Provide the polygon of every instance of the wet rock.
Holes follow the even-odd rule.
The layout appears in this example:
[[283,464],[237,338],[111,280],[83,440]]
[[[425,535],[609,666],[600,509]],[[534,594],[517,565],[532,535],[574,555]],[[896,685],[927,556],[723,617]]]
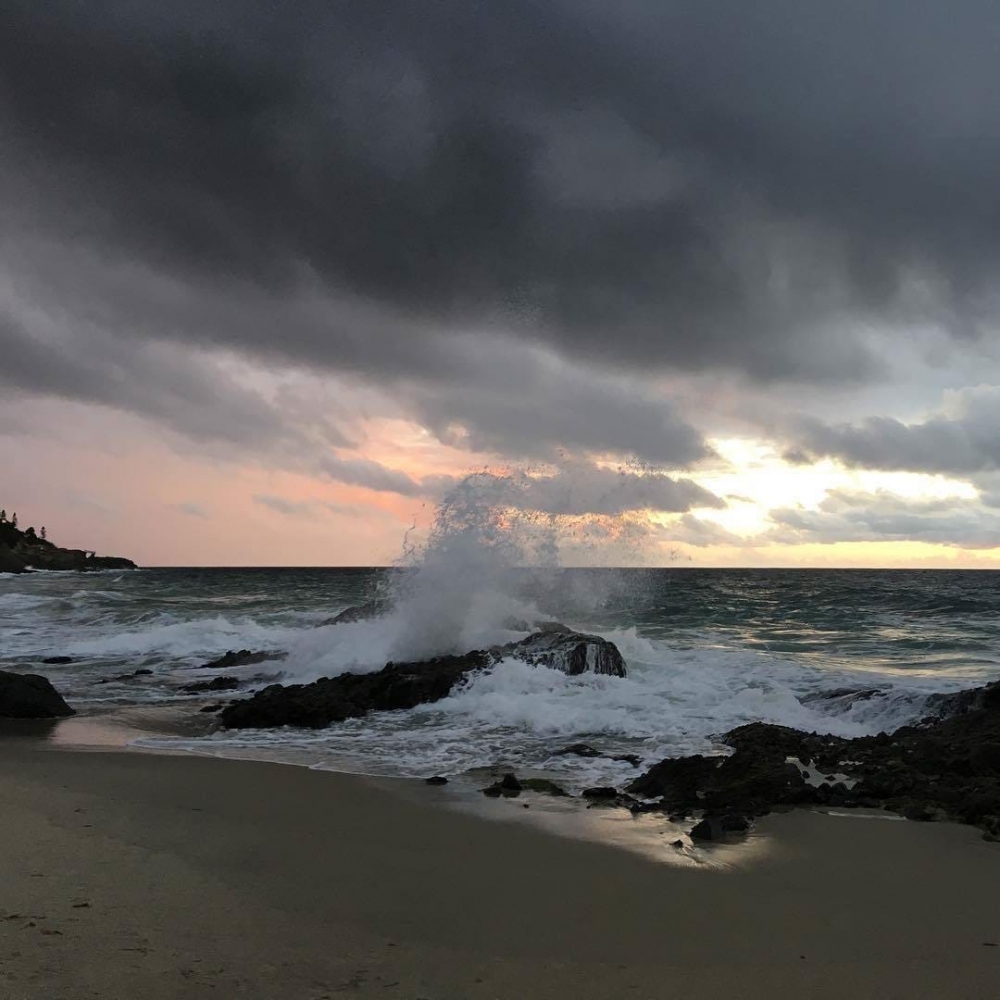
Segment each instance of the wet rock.
[[523,788],[537,793],[546,794],[556,797],[568,797],[569,793],[555,782],[548,779],[540,778],[521,778],[520,783]]
[[189,685],[183,686],[180,690],[186,693],[199,693],[234,690],[238,687],[240,682],[238,678],[233,676],[220,676],[208,681],[197,682]]
[[483,793],[490,797],[497,797],[502,796],[510,798],[519,796],[522,790],[523,786],[517,777],[511,773],[506,773],[500,781],[494,783],[486,788],[482,789]]
[[247,649],[236,651],[228,651],[217,659],[201,664],[199,669],[228,669],[277,660],[284,660],[288,654],[281,651],[263,651],[253,652]]
[[[735,752],[729,757],[694,757],[662,761],[628,785],[628,791],[650,798],[660,796],[658,806],[678,811],[704,808],[706,821],[720,821],[727,813],[752,817],[777,809],[816,804],[850,808],[884,808],[919,821],[951,820],[979,826],[988,837],[1000,832],[1000,684],[993,684],[938,701],[950,714],[876,736],[851,739],[802,732],[785,727],[756,723],[734,729],[722,738]],[[798,764],[808,764],[827,779],[814,785],[805,779],[811,774]],[[698,835],[712,833],[715,828],[709,822]]]
[[555,752],[554,756],[571,755],[587,758],[593,758],[602,757],[615,761],[625,762],[637,767],[641,765],[641,758],[634,754],[612,754],[600,751],[584,743],[574,743]]
[[572,755],[584,758],[593,758],[602,756],[601,752],[586,744],[582,743],[576,743],[568,746],[557,751],[555,755]]
[[[405,709],[446,697],[456,683],[475,671],[483,669],[508,656],[514,656],[535,664],[551,666],[576,674],[588,670],[625,676],[624,662],[616,647],[600,637],[565,631],[554,631],[550,633],[537,633],[520,642],[457,656],[447,656],[412,663],[388,664],[380,671],[368,674],[347,673],[334,678],[324,678],[307,685],[270,685],[246,701],[228,707],[223,714],[223,725],[232,728],[265,728],[290,725],[318,728],[372,711]],[[276,658],[276,654],[255,654],[243,649],[204,666],[231,666],[260,660],[246,657]],[[198,691],[220,689],[199,687]]]
[[152,675],[153,671],[146,668],[141,668],[131,672],[119,674],[111,677],[101,679],[98,684],[106,684],[116,682],[120,682],[134,679],[139,677]]
[[625,678],[627,670],[624,660],[614,644],[598,636],[575,632],[552,622],[552,627],[545,631],[538,631],[522,640],[502,646],[496,651],[501,656],[510,656],[532,664],[556,669],[573,676],[588,672]]
[[52,656],[43,658],[41,662],[46,665],[63,665],[73,663],[73,658],[70,656],[59,655],[61,656]]
[[448,783],[448,779],[443,776],[435,775],[425,779],[425,784],[433,786],[441,786]]
[[364,674],[346,673],[333,678],[324,678],[309,684],[270,685],[248,699],[230,704],[222,713],[222,724],[230,728],[270,728],[287,725],[321,729],[333,722],[365,715],[370,711],[410,709],[419,704],[437,701],[447,696],[456,685],[475,671],[485,669],[492,661],[487,654],[478,651],[460,656],[447,656],[414,663],[389,663],[380,671]]
[[1000,680],[985,686],[949,694],[940,694],[932,695],[926,700],[929,717],[933,719],[948,719],[969,713],[1000,707]]
[[217,703],[213,704],[207,705],[198,710],[201,713],[215,713],[220,711],[225,707],[223,703]]
[[0,717],[20,719],[41,719],[65,717],[75,714],[47,679],[40,675],[0,671]]
[[872,688],[839,688],[816,692],[805,695],[800,699],[803,704],[814,704],[819,703],[825,705],[828,711],[845,712],[859,702],[869,700],[885,693],[884,689]]
[[583,790],[582,795],[584,798],[594,800],[606,800],[619,798],[619,793],[617,789],[609,786],[600,786],[588,788]]
[[723,840],[728,834],[742,834],[748,832],[752,825],[750,820],[747,816],[737,813],[727,813],[720,815],[708,815],[693,827],[689,835],[693,841],[716,841]]
[[654,765],[647,771],[626,786],[626,791],[645,798],[660,797],[667,809],[681,810],[699,801],[699,793],[706,787],[722,763],[722,758],[700,755],[695,755],[684,758],[668,758]]
[[517,777],[512,773],[506,773],[503,777],[500,783],[502,789],[512,791],[520,792],[522,789],[522,785]]
[[628,763],[634,767],[639,767],[642,759],[639,755],[632,754],[613,755],[609,759],[620,762]]

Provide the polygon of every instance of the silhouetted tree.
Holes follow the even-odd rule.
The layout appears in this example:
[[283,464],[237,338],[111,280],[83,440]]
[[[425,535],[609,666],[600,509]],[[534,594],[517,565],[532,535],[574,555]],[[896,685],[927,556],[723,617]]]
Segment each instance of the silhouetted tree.
[[40,536],[42,540],[47,540],[47,534],[46,527],[43,525],[40,531]]
[[25,535],[27,538],[34,539],[36,538],[36,534],[35,530],[33,526],[29,526],[25,531]]
[[2,509],[0,512],[0,524],[7,522],[7,517],[6,510]]
[[17,514],[18,513],[14,512],[10,523],[12,527],[16,529],[18,526],[18,519]]

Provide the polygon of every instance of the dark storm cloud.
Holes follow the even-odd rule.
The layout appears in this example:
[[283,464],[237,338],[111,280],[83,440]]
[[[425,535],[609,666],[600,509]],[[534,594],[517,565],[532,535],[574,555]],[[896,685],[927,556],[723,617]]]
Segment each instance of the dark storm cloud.
[[1000,20],[985,0],[961,0],[947,5],[813,0],[587,3],[361,2],[278,4],[268,0],[159,4],[122,0],[82,3],[9,0],[0,14],[0,176],[13,223],[46,228],[53,238],[136,258],[190,286],[241,290],[248,282],[290,302],[307,279],[330,296],[367,304],[397,332],[369,338],[327,321],[188,327],[146,320],[161,336],[184,337],[379,375],[421,362],[425,332],[494,326],[551,345],[562,355],[632,370],[732,368],[759,378],[859,379],[879,371],[863,339],[835,321],[921,318],[974,333],[989,316],[1000,220],[995,180],[1000,164],[1000,119],[994,114]]
[[796,444],[785,454],[789,460],[809,463],[821,458],[835,458],[849,467],[893,471],[909,471],[971,476],[998,471],[1000,467],[1000,391],[991,388],[966,390],[956,395],[953,413],[934,415],[923,421],[908,423],[889,417],[873,417],[855,424],[827,424],[812,419],[800,421],[791,433]]

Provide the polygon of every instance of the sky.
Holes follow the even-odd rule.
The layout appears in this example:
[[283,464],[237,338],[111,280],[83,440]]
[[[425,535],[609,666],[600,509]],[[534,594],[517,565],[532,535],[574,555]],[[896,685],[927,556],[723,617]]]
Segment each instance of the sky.
[[436,506],[470,473],[491,484],[510,517],[546,525],[571,565],[1000,567],[1000,60],[1000,18],[989,0],[935,4],[905,0],[617,0],[383,0],[299,1],[7,0],[0,11],[0,504],[62,544],[129,556],[146,565],[358,565],[390,563],[430,525]]

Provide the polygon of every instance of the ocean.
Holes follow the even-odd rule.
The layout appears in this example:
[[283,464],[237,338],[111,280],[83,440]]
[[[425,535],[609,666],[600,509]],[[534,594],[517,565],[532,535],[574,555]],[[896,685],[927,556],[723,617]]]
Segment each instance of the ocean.
[[[441,702],[398,713],[382,713],[317,731],[216,732],[195,738],[138,737],[139,745],[226,756],[250,757],[360,773],[403,776],[458,775],[503,767],[556,777],[571,788],[620,783],[636,773],[628,763],[558,754],[567,744],[579,742],[652,761],[678,754],[719,751],[717,736],[736,725],[758,720],[849,736],[887,731],[923,716],[929,695],[969,687],[1000,677],[1000,573],[937,571],[719,570],[678,568],[631,570],[584,569],[506,570],[479,587],[462,575],[423,579],[420,572],[367,569],[146,569],[137,572],[0,576],[0,669],[32,669],[47,675],[69,702],[84,714],[130,706],[202,707],[207,697],[180,693],[181,685],[214,676],[198,666],[230,649],[281,650],[288,658],[224,672],[239,675],[248,690],[273,682],[303,682],[344,672],[377,670],[387,662],[488,646],[522,637],[516,619],[555,619],[614,641],[627,661],[628,677],[571,676],[505,659]],[[386,617],[347,624],[328,624],[335,613],[386,591],[397,591],[397,608]],[[49,656],[72,656],[70,665],[40,665]],[[107,680],[139,669],[152,673],[131,679]],[[859,700],[857,690],[878,692]]]

